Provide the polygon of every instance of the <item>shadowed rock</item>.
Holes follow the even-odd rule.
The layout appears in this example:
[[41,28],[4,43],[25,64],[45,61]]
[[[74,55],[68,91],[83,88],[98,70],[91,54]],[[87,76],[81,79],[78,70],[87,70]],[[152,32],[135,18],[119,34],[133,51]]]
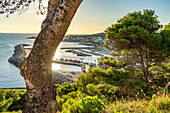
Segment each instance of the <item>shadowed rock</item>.
[[19,67],[21,63],[25,58],[26,60],[26,53],[24,49],[24,45],[22,44],[17,45],[15,46],[14,55],[13,53],[12,57],[9,58],[8,61],[9,62],[13,64],[17,67]]

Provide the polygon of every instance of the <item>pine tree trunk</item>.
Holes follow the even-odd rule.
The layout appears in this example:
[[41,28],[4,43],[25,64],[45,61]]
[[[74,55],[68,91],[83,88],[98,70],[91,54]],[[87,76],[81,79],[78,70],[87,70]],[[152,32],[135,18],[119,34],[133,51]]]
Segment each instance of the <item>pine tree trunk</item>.
[[52,81],[52,62],[56,49],[63,38],[77,10],[82,1],[83,0],[49,0],[48,9],[48,14],[42,25],[42,29],[40,33],[38,35],[35,41],[32,49],[30,54],[26,60],[20,65],[21,74],[24,78],[26,83],[27,89],[27,101],[25,109],[24,108],[23,113],[56,113],[57,110],[56,91],[54,84]]
[[139,52],[141,62],[140,60],[140,62],[142,67],[143,77],[144,81],[147,82],[148,82],[148,77],[147,73],[148,75],[147,71],[149,70],[146,70],[144,60],[142,53],[142,51]]

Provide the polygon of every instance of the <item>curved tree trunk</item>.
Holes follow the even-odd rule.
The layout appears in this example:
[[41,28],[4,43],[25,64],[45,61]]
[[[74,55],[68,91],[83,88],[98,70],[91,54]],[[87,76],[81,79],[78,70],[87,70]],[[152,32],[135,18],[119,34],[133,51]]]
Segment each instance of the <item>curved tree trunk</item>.
[[20,65],[21,74],[24,78],[26,83],[27,89],[27,101],[25,109],[24,108],[23,113],[56,113],[57,110],[56,91],[54,84],[52,81],[52,63],[53,57],[57,48],[59,44],[62,40],[70,24],[72,19],[76,13],[77,9],[83,0],[49,0],[48,9],[48,14],[42,25],[42,29],[40,33],[38,35],[35,41],[32,49],[30,54],[26,60]]

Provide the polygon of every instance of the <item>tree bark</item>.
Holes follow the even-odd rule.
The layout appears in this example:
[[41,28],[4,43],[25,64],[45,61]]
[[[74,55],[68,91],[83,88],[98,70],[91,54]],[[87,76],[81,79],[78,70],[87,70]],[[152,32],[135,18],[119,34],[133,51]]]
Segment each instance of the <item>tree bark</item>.
[[143,77],[146,83],[147,81],[148,83],[148,79],[145,66],[147,64],[144,64],[144,59],[142,53],[142,51],[139,51],[140,58],[140,62],[142,67]]
[[56,89],[54,84],[52,81],[52,63],[53,57],[57,48],[59,44],[62,40],[79,6],[83,0],[49,0],[48,7],[48,13],[46,18],[42,24],[42,29],[38,35],[35,41],[32,49],[30,54],[26,60],[20,65],[21,74],[24,78],[26,83],[27,89],[27,100],[25,110],[24,108],[23,113],[56,113],[57,109],[56,93]]
[[145,69],[147,80],[149,76],[149,62],[147,52],[144,54],[146,54],[145,57],[146,60],[145,61],[146,68]]

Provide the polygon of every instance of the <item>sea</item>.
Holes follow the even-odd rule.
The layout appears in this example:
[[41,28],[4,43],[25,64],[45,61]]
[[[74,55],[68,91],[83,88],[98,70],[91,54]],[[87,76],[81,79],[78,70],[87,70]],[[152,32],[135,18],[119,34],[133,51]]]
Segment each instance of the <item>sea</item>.
[[[14,49],[16,45],[21,44],[29,44],[28,48],[31,48],[33,45],[35,39],[27,39],[28,37],[37,36],[37,34],[32,34],[14,33],[0,33],[0,88],[17,88],[26,87],[23,77],[20,74],[20,70],[12,64],[11,65],[8,61],[8,58],[10,58],[14,52]],[[77,42],[61,42],[56,51],[56,53],[54,57],[54,61],[56,59],[73,59],[80,60],[84,62],[95,63],[97,63],[97,59],[101,58],[99,57],[101,56],[94,56],[96,55],[88,56],[77,56],[77,55],[70,52],[64,52],[67,50],[61,49],[59,48],[64,47],[88,47],[85,45],[79,45],[79,43]],[[81,67],[77,66],[68,65],[52,63],[52,69],[53,71],[70,72],[79,72],[81,71]]]

